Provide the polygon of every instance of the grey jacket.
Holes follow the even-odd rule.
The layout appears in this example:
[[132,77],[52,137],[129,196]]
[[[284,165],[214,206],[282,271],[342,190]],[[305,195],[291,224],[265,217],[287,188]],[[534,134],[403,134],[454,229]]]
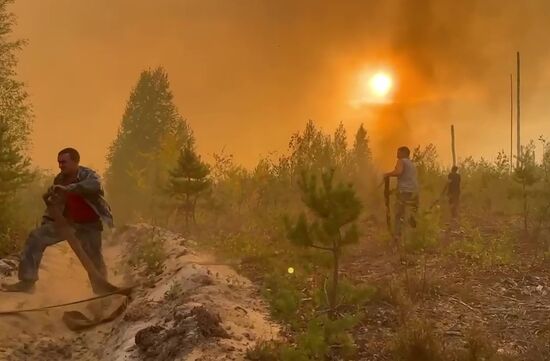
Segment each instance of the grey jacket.
[[[103,222],[110,227],[114,227],[113,216],[109,205],[104,198],[104,192],[99,175],[91,169],[86,167],[80,166],[77,175],[77,182],[67,186],[67,190],[82,195],[86,201],[93,209]],[[63,174],[60,173],[54,178],[53,185],[59,185],[63,183]],[[45,219],[52,220],[52,218],[46,209],[44,216]]]

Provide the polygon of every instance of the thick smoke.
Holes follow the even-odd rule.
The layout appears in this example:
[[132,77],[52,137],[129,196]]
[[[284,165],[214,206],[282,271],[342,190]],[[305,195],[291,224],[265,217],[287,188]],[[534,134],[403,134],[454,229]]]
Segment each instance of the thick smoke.
[[[544,67],[549,52],[537,46],[535,39],[542,40],[544,23],[549,19],[550,3],[539,1],[524,3],[509,1],[445,1],[429,0],[409,1],[404,0],[394,4],[395,22],[387,28],[393,35],[385,45],[397,65],[400,80],[395,102],[378,111],[372,129],[380,135],[376,144],[380,160],[387,164],[388,155],[393,156],[393,151],[387,151],[402,143],[412,145],[435,142],[444,153],[449,149],[448,135],[449,125],[453,122],[459,130],[459,142],[463,157],[471,154],[490,151],[489,156],[506,147],[509,134],[509,73],[515,73],[515,51],[520,50],[530,66],[522,68],[525,84],[522,88],[523,101],[531,107],[526,113],[531,115],[527,121],[536,126],[526,126],[525,138],[538,136],[531,131],[536,127],[539,134],[548,131],[548,127],[540,127],[540,115],[532,111],[540,102],[539,93],[544,87],[548,90],[547,68]],[[444,154],[443,161],[448,161],[448,156]]]
[[[159,1],[135,0],[79,2],[67,0],[44,0],[39,2],[17,1],[12,8],[18,17],[18,36],[29,39],[29,45],[21,54],[20,75],[28,83],[36,115],[33,158],[40,166],[51,166],[57,150],[66,144],[79,147],[87,163],[102,168],[107,147],[114,137],[130,90],[142,69],[163,65],[168,71],[176,102],[196,133],[200,152],[207,155],[224,147],[247,165],[252,165],[262,153],[284,149],[291,133],[303,127],[307,119],[314,119],[329,131],[342,121],[353,131],[363,121],[375,146],[375,155],[385,163],[394,155],[394,147],[402,143],[412,145],[434,142],[447,160],[449,151],[448,130],[451,123],[456,125],[459,158],[470,154],[490,156],[507,146],[509,138],[509,74],[514,72],[516,50],[522,53],[522,99],[524,140],[548,132],[546,92],[550,91],[550,69],[545,45],[550,14],[550,2],[543,0],[524,1],[506,0],[397,0],[381,1],[347,0],[262,1],[250,0]],[[356,109],[350,107],[350,90],[363,66],[377,65],[392,66],[399,85],[393,106]]]

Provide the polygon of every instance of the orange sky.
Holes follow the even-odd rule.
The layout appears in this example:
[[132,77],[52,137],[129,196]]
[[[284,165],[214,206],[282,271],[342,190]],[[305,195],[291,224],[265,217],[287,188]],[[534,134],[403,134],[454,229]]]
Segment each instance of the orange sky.
[[[143,69],[163,65],[168,72],[177,107],[195,131],[200,152],[206,156],[225,147],[238,161],[250,166],[262,155],[286,148],[291,133],[303,127],[308,119],[314,119],[326,129],[334,129],[340,120],[351,129],[364,121],[379,153],[386,151],[393,139],[403,139],[412,145],[433,142],[438,146],[445,162],[449,161],[448,128],[453,122],[457,129],[459,155],[478,154],[490,157],[509,145],[509,73],[514,70],[515,52],[519,48],[524,62],[522,112],[524,138],[537,138],[541,134],[549,134],[550,58],[545,46],[550,15],[550,5],[543,0],[525,2],[488,0],[483,1],[403,0],[376,1],[282,0],[272,1],[242,0],[93,0],[19,0],[11,7],[18,18],[15,36],[28,39],[29,43],[20,54],[19,75],[27,83],[35,114],[32,156],[34,163],[42,167],[55,168],[55,155],[60,148],[71,145],[80,149],[84,163],[103,170],[106,151],[115,135],[130,91]],[[349,106],[357,77],[363,68],[389,65],[400,78],[400,105],[381,111],[369,107],[358,109]]]

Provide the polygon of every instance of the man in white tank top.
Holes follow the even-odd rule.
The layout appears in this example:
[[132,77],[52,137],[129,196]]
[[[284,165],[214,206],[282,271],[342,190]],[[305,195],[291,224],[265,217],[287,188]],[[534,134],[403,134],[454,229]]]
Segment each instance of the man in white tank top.
[[384,174],[384,177],[397,177],[397,194],[395,208],[395,229],[394,236],[396,240],[400,239],[405,216],[406,208],[410,207],[412,212],[409,219],[409,223],[413,229],[416,225],[415,216],[418,210],[418,185],[416,168],[410,157],[410,149],[405,146],[398,148],[397,155],[398,159],[394,170]]

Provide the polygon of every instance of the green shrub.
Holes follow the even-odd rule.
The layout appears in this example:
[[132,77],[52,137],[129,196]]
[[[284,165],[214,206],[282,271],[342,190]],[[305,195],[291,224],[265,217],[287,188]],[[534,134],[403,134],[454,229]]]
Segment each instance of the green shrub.
[[513,237],[506,231],[502,231],[500,234],[483,236],[478,228],[466,225],[464,229],[464,238],[454,243],[449,249],[450,252],[459,257],[465,257],[472,260],[477,263],[484,266],[491,266],[509,264],[514,261],[515,251],[515,243]]
[[296,343],[293,347],[281,348],[281,360],[290,361],[339,359],[348,360],[353,358],[356,352],[356,346],[352,336],[351,331],[357,324],[362,315],[346,315],[335,320],[330,319],[327,315],[312,319],[308,324],[307,329],[298,336]]
[[165,301],[172,301],[176,300],[182,295],[183,291],[182,284],[176,281],[173,281],[169,289],[165,292],[164,297]]
[[405,238],[405,249],[409,252],[416,252],[435,248],[439,244],[440,228],[440,209],[437,205],[427,212],[420,212],[417,217],[416,221],[417,223],[416,228],[411,228],[408,234]]
[[278,361],[282,358],[280,357],[281,351],[281,344],[277,342],[273,341],[259,341],[254,347],[250,348],[246,351],[246,359],[253,361]]
[[283,320],[291,324],[295,323],[297,314],[300,304],[301,297],[302,295],[300,291],[296,289],[288,287],[288,288],[271,289],[271,295],[268,297],[272,311],[277,319]]
[[133,266],[143,266],[145,272],[149,274],[158,275],[162,273],[164,268],[164,263],[167,258],[167,255],[164,244],[165,240],[159,236],[155,228],[153,228],[150,237],[138,240],[133,246],[130,251],[129,263]]
[[[360,308],[373,298],[377,291],[374,287],[364,284],[354,284],[344,278],[339,285],[339,292],[337,301],[337,305],[341,308],[348,310],[352,309],[354,310]],[[315,291],[314,296],[315,304],[322,309],[329,307],[327,296],[328,291],[325,290],[325,287],[321,287]]]

